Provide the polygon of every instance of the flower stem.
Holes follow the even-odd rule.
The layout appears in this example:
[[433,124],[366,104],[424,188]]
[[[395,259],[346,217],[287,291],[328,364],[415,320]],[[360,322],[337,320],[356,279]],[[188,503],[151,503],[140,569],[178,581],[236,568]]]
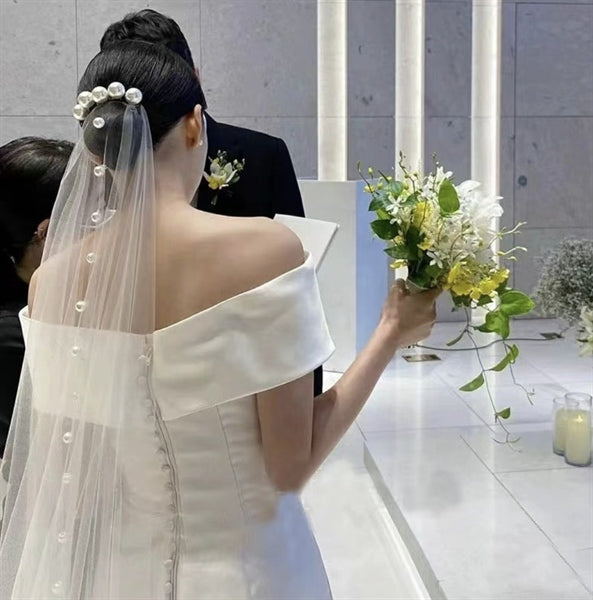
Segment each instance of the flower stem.
[[503,443],[510,444],[515,443],[519,439],[511,439],[512,435],[505,425],[501,421],[492,395],[487,377],[487,369],[485,369],[478,346],[470,329],[471,325],[471,321],[469,311],[467,307],[464,309],[466,317],[466,328],[468,336],[474,348],[481,369],[481,373],[484,379],[484,383],[487,394],[495,415],[495,421],[502,429],[505,433],[505,442]]

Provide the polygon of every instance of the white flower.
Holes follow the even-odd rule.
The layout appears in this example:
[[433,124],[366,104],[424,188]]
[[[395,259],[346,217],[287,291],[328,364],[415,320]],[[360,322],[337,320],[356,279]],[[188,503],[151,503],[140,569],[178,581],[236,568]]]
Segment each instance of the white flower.
[[226,151],[219,150],[215,159],[210,159],[211,166],[210,173],[205,172],[204,177],[208,184],[209,188],[216,191],[211,201],[212,205],[217,204],[218,191],[228,187],[239,181],[241,172],[244,168],[245,164],[245,160],[240,161],[236,159],[231,162],[227,160],[227,155]]
[[479,238],[485,241],[489,240],[495,233],[493,226],[493,219],[500,217],[504,213],[503,209],[499,202],[502,197],[487,197],[480,189],[481,184],[475,181],[467,180],[456,186],[460,201],[460,209],[473,225]]
[[443,261],[441,257],[435,252],[430,250],[427,250],[427,255],[431,258],[430,265],[435,265],[439,267],[439,268],[443,268]]
[[204,176],[208,183],[210,188],[215,190],[224,188],[230,185],[237,172],[231,163],[228,163],[223,166],[220,165],[218,159],[214,159],[211,164],[210,174],[204,172]]

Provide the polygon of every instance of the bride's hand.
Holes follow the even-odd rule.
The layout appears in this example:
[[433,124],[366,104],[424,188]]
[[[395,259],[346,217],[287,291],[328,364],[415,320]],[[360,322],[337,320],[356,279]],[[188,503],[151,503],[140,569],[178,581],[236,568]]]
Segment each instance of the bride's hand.
[[412,295],[406,288],[404,281],[399,279],[394,284],[384,304],[379,327],[384,329],[398,348],[412,345],[429,336],[436,319],[436,309],[435,302],[441,291],[437,289],[427,291]]

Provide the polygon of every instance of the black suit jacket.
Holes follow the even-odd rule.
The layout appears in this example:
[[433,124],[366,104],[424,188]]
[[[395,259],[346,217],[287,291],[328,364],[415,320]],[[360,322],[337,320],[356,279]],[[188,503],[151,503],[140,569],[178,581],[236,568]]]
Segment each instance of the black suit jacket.
[[27,284],[18,280],[16,283],[14,297],[0,303],[0,458],[3,455],[14,407],[22,366],[25,350],[25,345],[18,316],[18,312],[27,304],[28,288]]
[[[212,191],[205,179],[201,181],[194,204],[201,210],[229,216],[250,217],[262,216],[272,218],[277,214],[283,214],[304,217],[304,209],[296,176],[288,150],[283,140],[260,132],[218,122],[206,113],[208,148],[208,157],[205,170],[210,170],[210,159],[215,159],[219,150],[227,151],[227,160],[245,160],[245,168],[240,174],[239,181],[222,190]],[[318,368],[314,375],[314,395],[319,395],[322,391],[322,368]],[[212,203],[216,195],[216,204]]]
[[[218,151],[226,151],[228,161],[245,159],[245,169],[241,172],[239,181],[220,191],[210,189],[206,180],[202,179],[198,192],[197,205],[200,210],[229,216],[274,218],[275,214],[286,214],[303,217],[304,213],[302,200],[295,173],[286,144],[281,139],[259,132],[217,122],[206,114],[208,146],[208,157],[205,170],[210,171],[210,159],[216,158]],[[211,204],[217,195],[216,205]]]

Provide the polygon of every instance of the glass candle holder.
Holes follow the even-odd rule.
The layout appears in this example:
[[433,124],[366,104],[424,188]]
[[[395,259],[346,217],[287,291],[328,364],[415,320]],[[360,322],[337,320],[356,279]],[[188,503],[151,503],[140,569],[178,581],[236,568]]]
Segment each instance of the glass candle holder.
[[569,409],[576,409],[578,406],[578,401],[563,396],[561,397],[554,398],[553,402],[554,412],[554,429],[553,452],[563,457],[565,451],[567,418]]
[[592,398],[590,394],[574,393],[565,394],[565,401],[570,404],[566,410],[565,443],[564,455],[566,463],[576,466],[587,466],[591,464],[592,442],[592,429],[591,420]]

